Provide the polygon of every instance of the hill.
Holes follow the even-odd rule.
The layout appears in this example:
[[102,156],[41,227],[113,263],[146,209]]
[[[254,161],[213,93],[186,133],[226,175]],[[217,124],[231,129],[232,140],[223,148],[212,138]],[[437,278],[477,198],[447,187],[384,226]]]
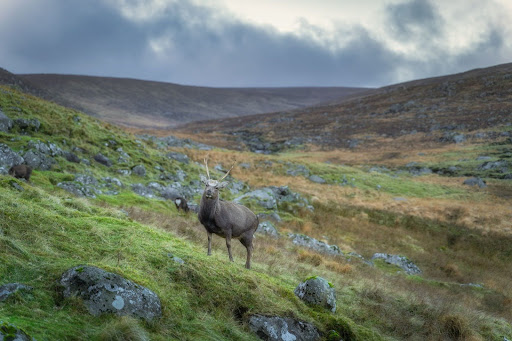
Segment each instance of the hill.
[[52,100],[85,112],[106,121],[120,125],[141,128],[164,128],[194,121],[239,116],[300,108],[322,103],[332,102],[365,90],[361,88],[219,88],[201,87],[132,79],[48,74],[31,74],[27,75],[17,75],[20,79],[34,84],[50,93]]
[[[512,231],[510,205],[511,180],[496,177],[509,169],[507,136],[431,148],[427,145],[403,148],[399,161],[418,162],[406,171],[395,168],[396,158],[364,148],[327,150],[297,149],[270,155],[216,148],[190,140],[173,137],[135,136],[108,123],[5,86],[0,86],[0,174],[0,285],[17,282],[33,288],[20,291],[0,302],[0,335],[12,336],[15,326],[39,340],[257,340],[265,334],[251,330],[250,318],[259,315],[288,318],[309,323],[319,331],[322,340],[503,340],[512,338],[512,295],[509,275],[512,271]],[[212,257],[206,256],[206,233],[194,214],[179,213],[169,199],[178,194],[197,204],[203,190],[198,177],[203,172],[202,159],[209,154],[214,179],[236,160],[228,188],[221,193],[223,200],[239,200],[256,212],[268,226],[256,236],[252,271],[244,270],[245,248],[233,241],[235,263],[228,262],[224,240],[214,237]],[[63,288],[58,283],[63,273],[72,267],[90,265],[115,273],[153,291],[161,299],[162,317],[152,321],[109,314],[90,316],[82,298],[63,296]],[[306,304],[293,293],[299,282],[320,276],[328,280],[336,293],[336,312]],[[485,187],[463,185],[464,176],[429,173],[417,166],[427,162],[465,169],[480,167]],[[6,174],[10,164],[23,161],[35,167],[29,183]],[[406,269],[388,263],[389,258],[402,259],[409,258]],[[512,135],[511,126],[502,125],[501,132]],[[422,272],[410,272],[416,265]]]
[[212,121],[198,122],[178,129],[182,132],[199,134],[210,140],[214,137],[220,145],[243,146],[254,149],[254,142],[268,143],[272,145],[271,149],[278,150],[291,145],[315,145],[325,149],[347,148],[376,149],[386,146],[400,150],[405,145],[438,145],[442,142],[452,142],[455,135],[464,135],[468,138],[475,137],[472,132],[479,130],[488,130],[508,124],[512,124],[512,117],[510,103],[512,99],[512,64],[505,64],[489,68],[474,70],[459,74],[420,80],[393,85],[354,95],[337,104],[311,107],[304,109],[249,116],[243,119],[229,118]]

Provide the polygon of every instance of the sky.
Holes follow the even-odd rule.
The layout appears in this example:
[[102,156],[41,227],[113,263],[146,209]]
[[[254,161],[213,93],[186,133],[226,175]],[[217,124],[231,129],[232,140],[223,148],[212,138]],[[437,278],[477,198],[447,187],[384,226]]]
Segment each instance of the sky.
[[223,87],[342,86],[378,87],[410,80],[462,72],[472,69],[512,62],[512,0],[201,0],[0,0],[0,67],[14,73],[51,73],[122,77],[161,81],[189,85]]

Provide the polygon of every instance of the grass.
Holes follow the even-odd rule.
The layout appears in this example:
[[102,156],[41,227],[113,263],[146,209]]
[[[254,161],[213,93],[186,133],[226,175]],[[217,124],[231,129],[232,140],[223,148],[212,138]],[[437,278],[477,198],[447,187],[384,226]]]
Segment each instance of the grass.
[[[0,175],[0,284],[19,282],[35,287],[33,291],[18,293],[0,304],[0,320],[16,325],[39,340],[257,340],[246,325],[248,316],[255,313],[291,317],[314,323],[326,341],[341,336],[345,340],[446,339],[499,340],[512,337],[512,294],[506,273],[511,273],[511,236],[505,232],[512,219],[507,198],[498,197],[491,191],[475,191],[437,175],[422,177],[369,173],[366,165],[342,165],[329,153],[314,151],[268,156],[217,149],[210,151],[174,148],[200,164],[208,152],[213,165],[220,162],[225,168],[234,161],[249,163],[249,169],[234,167],[233,176],[248,183],[251,188],[286,185],[306,198],[314,207],[313,211],[280,205],[283,221],[276,225],[283,237],[287,232],[302,233],[338,246],[346,253],[354,251],[369,259],[375,251],[406,255],[423,270],[423,276],[406,276],[387,266],[369,266],[355,257],[329,256],[295,246],[284,237],[278,239],[256,235],[252,271],[244,270],[245,248],[237,242],[233,243],[234,264],[228,261],[224,239],[213,238],[213,257],[206,256],[206,233],[193,214],[178,213],[171,202],[137,196],[130,189],[131,184],[156,180],[161,172],[158,167],[171,174],[182,168],[187,174],[187,181],[196,180],[203,169],[194,162],[184,165],[165,158],[166,152],[121,130],[78,113],[6,88],[0,88],[0,107],[9,117],[34,117],[42,122],[42,130],[29,134],[1,133],[0,140],[15,150],[22,150],[30,139],[49,141],[66,150],[76,146],[82,148],[81,157],[90,159],[99,151],[113,159],[116,167],[108,168],[92,161],[90,166],[70,163],[59,157],[51,171],[35,171],[30,183]],[[56,284],[63,272],[79,264],[94,265],[119,274],[156,292],[163,304],[163,318],[153,322],[108,315],[97,317],[90,316],[79,299],[63,299]],[[88,173],[97,178],[119,176],[125,186],[117,196],[100,195],[95,199],[77,198],[55,186],[59,182],[73,180],[76,173]],[[293,293],[294,288],[307,277],[321,276],[332,284],[337,294],[337,312],[333,314],[304,304]],[[293,177],[287,174],[288,163],[305,165],[311,172],[325,178],[328,184],[315,184],[303,176]],[[127,168],[143,163],[148,173],[145,178],[117,175],[116,168]],[[128,164],[116,163],[119,146],[131,156]],[[344,176],[356,186],[342,186],[337,182]],[[496,180],[491,185],[505,192],[506,184]],[[184,266],[175,263],[169,253],[184,260]],[[221,197],[231,200],[236,196],[225,190]],[[482,284],[483,288],[460,286],[468,283]],[[395,196],[403,197],[407,201],[394,201]],[[24,189],[15,189],[13,182]]]

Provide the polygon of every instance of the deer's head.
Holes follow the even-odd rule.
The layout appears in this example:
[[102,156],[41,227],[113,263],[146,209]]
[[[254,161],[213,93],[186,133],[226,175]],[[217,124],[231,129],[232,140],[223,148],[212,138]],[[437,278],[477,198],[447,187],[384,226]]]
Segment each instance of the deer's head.
[[218,180],[211,179],[210,176],[207,163],[207,158],[204,159],[206,171],[208,177],[203,176],[205,175],[200,175],[201,181],[205,186],[205,189],[203,195],[205,198],[215,200],[218,198],[219,190],[225,188],[228,184],[228,182],[222,180],[226,178],[234,166],[234,162],[232,166],[224,176]]

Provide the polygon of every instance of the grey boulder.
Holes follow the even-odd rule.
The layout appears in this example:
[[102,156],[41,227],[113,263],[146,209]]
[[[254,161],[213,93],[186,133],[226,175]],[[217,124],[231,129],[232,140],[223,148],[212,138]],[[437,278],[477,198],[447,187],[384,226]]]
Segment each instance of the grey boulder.
[[381,259],[385,261],[386,263],[397,266],[406,272],[407,274],[412,275],[417,274],[421,274],[422,272],[414,263],[404,256],[396,255],[381,253],[376,253],[372,256],[371,260]]
[[0,143],[0,167],[3,167],[7,169],[7,170],[11,167],[15,165],[22,164],[25,160],[8,146]]
[[274,238],[278,238],[279,236],[279,234],[276,228],[272,223],[268,221],[264,221],[264,222],[259,223],[256,233],[265,234],[270,236]]
[[34,290],[33,289],[33,288],[29,286],[23,285],[25,284],[15,283],[10,283],[0,286],[0,302],[4,301],[12,295],[21,290],[28,291]]
[[112,162],[109,158],[104,155],[100,153],[98,153],[93,157],[95,161],[108,167],[110,167],[112,166]]
[[118,315],[128,315],[141,318],[149,321],[162,316],[160,299],[155,293],[148,289],[124,278],[118,275],[93,266],[88,266],[82,265],[71,268],[62,275],[60,282],[63,288],[63,295],[65,298],[72,297],[79,297],[83,299],[84,303],[88,310],[92,315],[97,316],[106,313],[112,313]]
[[146,174],[146,170],[144,166],[145,165],[136,165],[131,169],[132,173],[138,176],[144,177]]
[[336,310],[336,296],[335,291],[331,284],[328,281],[321,277],[314,277],[306,280],[298,285],[294,291],[295,295],[308,304],[320,306],[325,308],[329,310],[334,313]]
[[50,170],[53,164],[57,162],[51,157],[44,153],[37,150],[30,150],[25,153],[23,157],[26,164],[34,169],[43,170]]
[[260,339],[268,341],[315,341],[320,339],[319,333],[316,327],[309,323],[293,319],[276,316],[252,315],[249,319],[249,327]]
[[13,125],[13,121],[8,117],[0,110],[0,131],[4,132],[8,132],[12,127]]
[[270,188],[265,188],[252,191],[234,199],[234,203],[239,203],[245,200],[255,200],[258,204],[264,208],[273,210],[277,209],[277,202],[273,192]]
[[478,177],[471,177],[473,178],[466,179],[463,183],[464,185],[473,186],[478,186],[479,188],[483,188],[487,187],[486,182],[482,179]]
[[309,248],[314,250],[318,252],[330,255],[343,255],[343,253],[337,245],[330,245],[324,242],[320,241],[316,239],[302,234],[297,234],[291,233],[287,236],[292,239],[293,244]]

